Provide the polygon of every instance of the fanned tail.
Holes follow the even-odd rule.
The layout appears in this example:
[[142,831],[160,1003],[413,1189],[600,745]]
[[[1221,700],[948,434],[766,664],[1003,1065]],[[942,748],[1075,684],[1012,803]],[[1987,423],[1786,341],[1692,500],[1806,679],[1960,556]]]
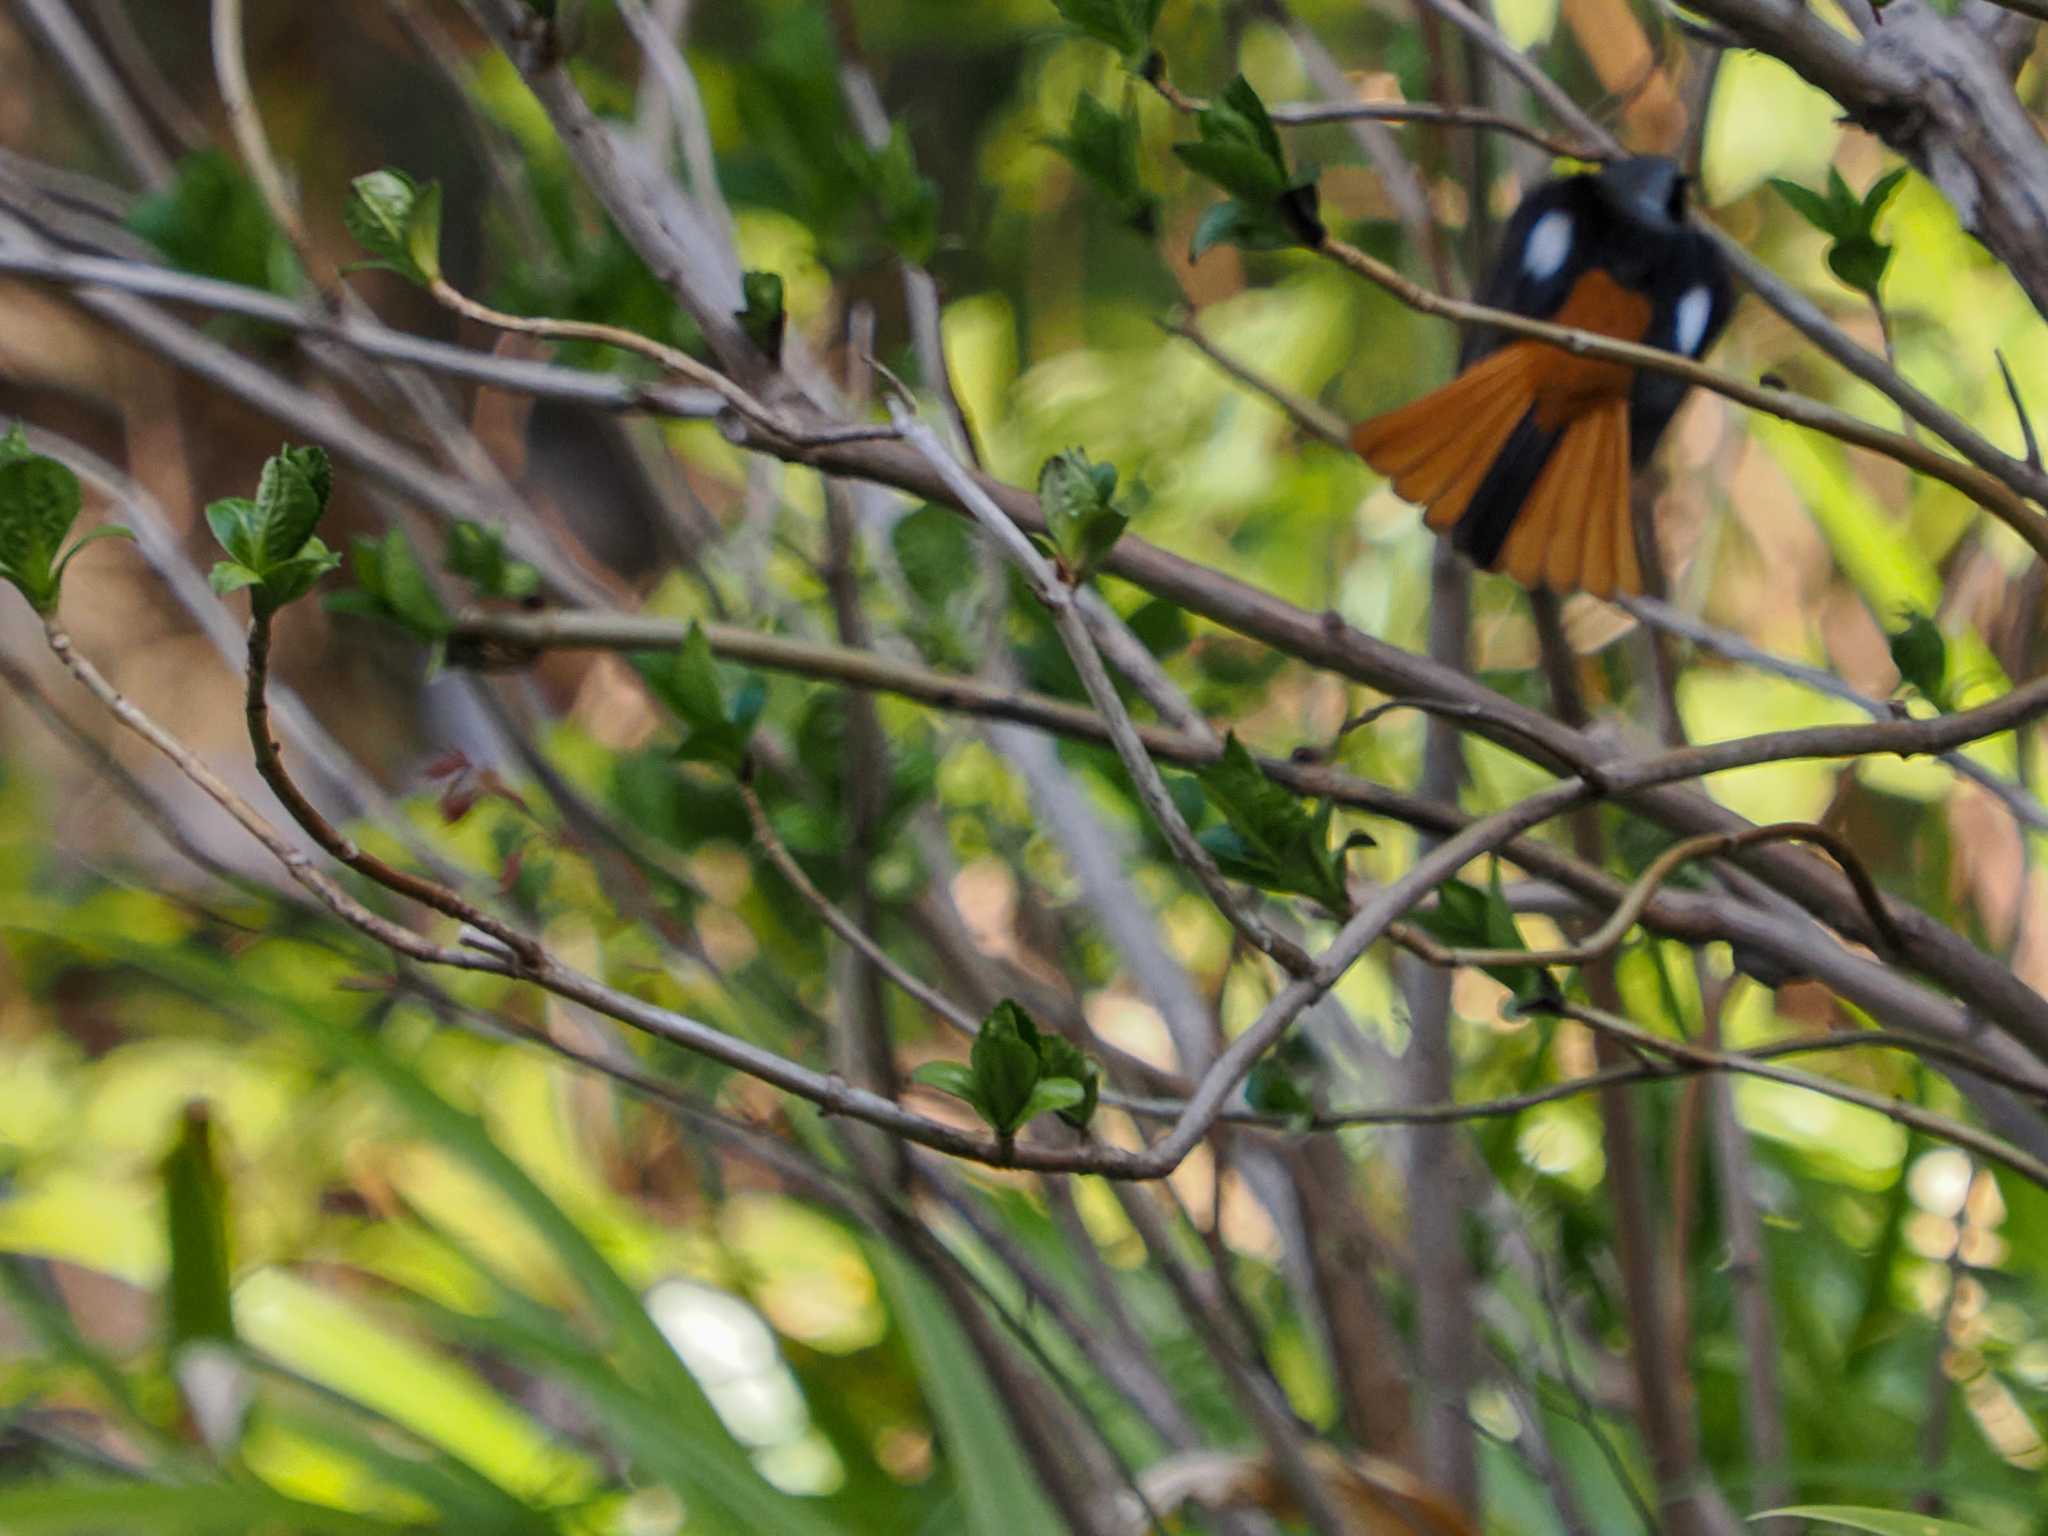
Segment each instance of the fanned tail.
[[1642,582],[1630,508],[1628,400],[1604,400],[1557,427],[1545,426],[1535,410],[1538,348],[1509,347],[1488,356],[1438,391],[1356,427],[1351,444],[1366,462],[1390,479],[1397,494],[1426,508],[1426,522],[1485,568],[1504,571],[1525,586],[1606,596],[1640,593]]
[[1519,348],[1494,353],[1430,395],[1359,425],[1352,434],[1352,446],[1368,464],[1389,478],[1400,497],[1426,507],[1428,526],[1440,532],[1457,524],[1485,475],[1534,399],[1529,353]]

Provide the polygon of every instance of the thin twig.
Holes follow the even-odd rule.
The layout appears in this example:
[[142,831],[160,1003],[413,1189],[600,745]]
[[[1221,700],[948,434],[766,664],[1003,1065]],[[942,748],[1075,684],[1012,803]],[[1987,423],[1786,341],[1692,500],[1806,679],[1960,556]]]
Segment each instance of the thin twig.
[[1566,1000],[1534,1002],[1531,1009],[1570,1018],[1615,1040],[1705,1070],[1735,1072],[1807,1090],[1870,1110],[1996,1161],[2037,1185],[2048,1189],[2048,1163],[1982,1130],[1892,1098],[1833,1080],[1781,1068],[1744,1054],[1721,1051],[1655,1035],[1614,1014]]
[[974,1014],[907,970],[815,886],[776,832],[751,782],[742,778],[738,788],[759,848],[781,877],[834,933],[857,951],[919,1005],[970,1037],[979,1032],[979,1023]]
[[283,767],[281,751],[270,723],[267,690],[272,628],[270,613],[259,605],[250,623],[244,713],[258,771],[294,820],[329,856],[386,889],[451,917],[498,941],[526,968],[541,961],[541,949],[533,939],[438,883],[396,868],[341,834],[301,791]]
[[1270,115],[1276,124],[1299,127],[1364,119],[1395,123],[1429,124],[1503,133],[1563,158],[1594,162],[1615,158],[1614,152],[1594,145],[1547,134],[1505,114],[1479,108],[1424,102],[1341,102],[1337,103],[1284,103],[1270,107]]

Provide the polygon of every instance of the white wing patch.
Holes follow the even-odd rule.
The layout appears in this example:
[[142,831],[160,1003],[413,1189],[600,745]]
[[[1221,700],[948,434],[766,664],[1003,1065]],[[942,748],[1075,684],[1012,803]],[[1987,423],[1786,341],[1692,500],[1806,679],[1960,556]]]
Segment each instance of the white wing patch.
[[1703,340],[1712,311],[1712,296],[1706,285],[1696,284],[1684,293],[1677,304],[1674,325],[1675,349],[1688,356],[1696,356]]
[[1534,280],[1543,281],[1555,276],[1563,267],[1571,251],[1574,236],[1573,221],[1569,213],[1561,209],[1554,209],[1539,218],[1531,229],[1524,250],[1522,263],[1525,274]]

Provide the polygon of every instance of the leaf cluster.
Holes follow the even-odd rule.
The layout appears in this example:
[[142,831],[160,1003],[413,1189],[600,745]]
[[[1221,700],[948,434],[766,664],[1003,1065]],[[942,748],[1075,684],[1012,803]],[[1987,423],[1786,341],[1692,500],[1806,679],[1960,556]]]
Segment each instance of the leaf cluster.
[[1066,159],[1115,208],[1120,219],[1147,237],[1157,232],[1159,201],[1145,186],[1139,168],[1140,130],[1134,101],[1127,98],[1122,112],[1114,112],[1092,95],[1084,92],[1077,98],[1066,134],[1048,137],[1045,143]]
[[1124,507],[1115,502],[1119,476],[1114,464],[1096,464],[1078,447],[1054,456],[1041,467],[1037,491],[1047,527],[1046,543],[1070,586],[1088,580],[1128,526],[1133,500],[1142,499],[1142,492],[1131,492]]
[[1880,286],[1894,248],[1878,240],[1873,232],[1876,219],[1904,179],[1907,171],[1902,167],[1878,179],[1861,198],[1851,191],[1838,170],[1830,168],[1826,195],[1781,178],[1772,178],[1771,185],[1804,219],[1831,239],[1825,259],[1833,273],[1848,286],[1877,302]]
[[1231,199],[1212,208],[1199,223],[1191,245],[1191,261],[1219,243],[1250,250],[1273,250],[1320,243],[1326,234],[1318,214],[1318,198],[1313,174],[1292,174],[1274,123],[1257,93],[1241,75],[1197,116],[1198,141],[1174,145],[1174,152],[1185,164],[1229,193]]
[[1948,679],[1949,665],[1947,640],[1937,620],[1919,610],[1907,610],[1900,629],[1886,632],[1889,652],[1903,683],[1912,687],[1944,714],[1958,707]]
[[342,212],[346,229],[371,258],[365,266],[391,271],[423,287],[441,280],[440,248],[443,192],[437,182],[420,183],[403,171],[387,167],[354,178]]
[[478,598],[521,603],[539,594],[540,574],[531,564],[513,558],[507,551],[503,529],[467,520],[457,520],[449,529],[444,561],[447,571],[467,583]]
[[1233,732],[1226,737],[1222,756],[1198,771],[1197,780],[1209,803],[1224,816],[1225,825],[1204,830],[1198,839],[1225,875],[1265,889],[1306,895],[1334,914],[1350,909],[1345,860],[1354,847],[1372,845],[1374,839],[1360,830],[1331,846],[1331,826],[1335,805],[1327,800],[1313,813],[1292,793],[1270,779]]
[[746,768],[748,742],[766,701],[765,684],[751,673],[730,693],[720,679],[718,664],[700,627],[693,621],[681,646],[670,651],[636,653],[632,661],[651,689],[683,725],[685,735],[673,754],[677,760],[708,763],[739,774]]
[[133,538],[127,529],[113,525],[99,527],[64,547],[82,506],[82,491],[75,472],[56,460],[32,451],[18,423],[0,441],[0,578],[16,587],[38,614],[53,614],[58,604],[63,577],[72,559],[89,543],[108,537]]
[[1151,39],[1165,0],[1052,0],[1055,8],[1067,23],[1080,32],[1115,49],[1129,67],[1137,67],[1147,59],[1151,50]]
[[968,1063],[930,1061],[915,1072],[915,1080],[968,1102],[1003,1141],[1011,1139],[1019,1128],[1041,1113],[1055,1112],[1077,1129],[1087,1127],[1099,1097],[1099,1072],[1080,1049],[1062,1036],[1041,1031],[1022,1006],[1006,998],[989,1013],[976,1037]]
[[332,493],[332,467],[323,448],[285,446],[265,462],[254,498],[228,498],[212,502],[204,512],[210,528],[229,558],[214,565],[209,580],[221,596],[248,587],[256,613],[269,614],[304,595],[318,580],[341,564],[341,558],[314,535]]
[[[1485,891],[1456,878],[1438,887],[1438,904],[1435,910],[1418,914],[1417,922],[1442,944],[1459,949],[1523,950],[1527,948],[1503,891],[1499,863],[1495,861]],[[1548,970],[1539,966],[1494,965],[1485,967],[1485,973],[1510,990],[1518,1004],[1556,997],[1556,982]]]
[[211,149],[183,157],[170,184],[138,201],[126,219],[128,229],[151,244],[179,269],[223,281],[289,296],[300,286],[300,270],[289,243],[273,220],[258,188],[227,154]]

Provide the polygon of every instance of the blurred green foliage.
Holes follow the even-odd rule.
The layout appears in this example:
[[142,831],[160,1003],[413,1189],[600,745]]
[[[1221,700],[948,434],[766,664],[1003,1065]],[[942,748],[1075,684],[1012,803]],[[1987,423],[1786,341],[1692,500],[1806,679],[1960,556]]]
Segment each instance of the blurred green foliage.
[[[838,1167],[827,1125],[702,1061],[492,978],[416,975],[270,891],[74,857],[51,837],[59,790],[0,756],[0,1280],[12,1346],[0,1355],[0,1531],[1031,1532],[1055,1528],[1004,1410],[940,1289],[914,1255],[659,1100],[603,1091],[531,1035],[627,1066]],[[1230,249],[1300,242],[1272,207],[1326,167],[1308,211],[1380,248],[1393,237],[1341,128],[1278,132],[1257,105],[1310,94],[1282,32],[1202,4],[1031,1],[877,0],[856,7],[893,130],[871,150],[846,111],[826,7],[757,0],[701,8],[690,50],[749,282],[748,334],[832,349],[847,293],[876,305],[882,362],[918,376],[893,268],[929,261],[946,296],[943,344],[988,468],[1018,485],[1055,463],[1070,572],[1084,575],[1122,530],[1420,650],[1433,540],[1369,472],[1224,376],[1154,323],[1193,294],[1206,336],[1280,387],[1353,417],[1411,398],[1448,372],[1456,337],[1298,251]],[[732,775],[749,756],[779,836],[833,899],[873,894],[876,936],[924,975],[934,967],[915,901],[935,875],[912,819],[925,807],[962,878],[1131,1050],[1157,1049],[1161,1021],[1129,995],[1018,775],[958,721],[884,697],[885,778],[849,765],[846,696],[790,677],[735,679],[695,634],[645,673],[671,716],[631,745],[577,717],[541,743],[559,782],[451,801],[410,782],[407,832],[614,984],[815,1064],[825,1062],[835,952],[805,904],[754,857]],[[2048,1195],[1854,1107],[1750,1081],[1735,1096],[1754,1149],[1795,1484],[1803,1500],[1898,1509],[1932,1486],[1974,1527],[2008,1536],[2048,1531]],[[1705,185],[1716,218],[1853,325],[1880,276],[1903,370],[2008,447],[2020,442],[1990,352],[2006,349],[2023,399],[2048,400],[2040,319],[1921,178],[1892,179],[1781,66],[1730,54],[1710,117]],[[1880,655],[1902,615],[1937,611],[1944,563],[1973,535],[2010,571],[2022,552],[1938,484],[1907,481],[1831,442],[1702,402],[1666,450],[1666,510],[1705,523],[1687,595],[1767,649],[1823,666]],[[1593,1531],[1633,1531],[1649,1474],[1639,1437],[1597,1373],[1625,1336],[1596,1109],[1575,1098],[1475,1126],[1468,1144],[1507,1199],[1471,1220],[1491,1368],[1522,1391],[1479,1399],[1489,1532],[1563,1531],[1513,1432],[1534,1415]],[[498,208],[481,256],[449,236],[460,285],[513,310],[604,321],[692,347],[696,329],[596,207],[504,61],[480,58],[470,85],[488,124],[511,135],[541,240],[518,246]],[[1867,828],[1879,879],[1974,938],[1991,937],[1948,768],[1921,761],[1768,765],[1715,779],[1716,796],[1763,822],[1835,812]],[[791,470],[756,504],[733,448],[702,423],[667,429],[675,455],[734,508],[722,557],[653,585],[648,611],[806,636],[830,632],[817,483]],[[971,671],[997,637],[1030,687],[1084,696],[1042,610],[980,571],[972,532],[947,510],[903,510],[861,570],[873,617],[937,667]],[[973,1207],[1105,1326],[1104,1274],[1190,1420],[1218,1445],[1250,1441],[1246,1420],[1108,1191],[1084,1178],[1073,1192],[1106,1267],[1084,1269],[1037,1190],[974,1174]],[[1417,848],[1401,826],[1296,800],[1237,751],[1181,790],[1204,838],[1245,880],[1309,896],[1312,938],[1343,914],[1342,872],[1390,879]],[[1746,1512],[1745,1372],[1714,1178],[1682,1162],[1700,1107],[1684,1084],[1638,1091],[1651,1188],[1695,1192],[1678,1247],[1705,1463]],[[1104,575],[1095,584],[1200,708],[1261,753],[1325,743],[1359,700],[1211,624]],[[1132,849],[1131,879],[1233,1033],[1267,1001],[1218,918],[1180,882],[1106,750],[1063,742],[1060,758]],[[131,223],[181,267],[288,292],[299,277],[246,180],[207,154]],[[1341,1436],[1337,1386],[1270,1232],[1223,1227],[1224,1271],[1301,1416]],[[1520,1094],[1587,1069],[1585,1044],[1479,982],[1456,993],[1459,1098]],[[950,1218],[934,1228],[1135,1466],[1165,1449],[1084,1348],[1030,1302],[982,1240]],[[1698,740],[1854,717],[1798,685],[1699,660],[1680,677],[1678,707]],[[1253,1106],[1289,1117],[1389,1095],[1373,1056],[1303,1032],[1249,1086]],[[350,611],[440,637],[450,619],[413,544],[397,530],[356,543]],[[1340,59],[1427,95],[1430,58],[1405,14],[1308,0],[1295,8]],[[1617,968],[1631,1017],[1688,1036],[1706,1025],[1691,953],[1637,936]],[[1945,709],[2005,688],[2007,671],[1975,629],[1892,651],[1907,682]],[[1475,587],[1475,667],[1516,697],[1543,698],[1521,593],[1486,577]],[[1887,405],[1748,316],[1718,357],[1887,420]],[[631,115],[639,69],[607,6],[592,5],[574,73],[603,110]],[[1415,782],[1424,725],[1405,711],[1340,740],[1334,761],[1381,783]],[[1434,928],[1447,943],[1519,948],[1523,937],[1493,881],[1444,887]],[[1806,1032],[1812,999],[1736,980],[1719,1022],[1730,1047]],[[1391,968],[1377,956],[1347,975],[1336,996],[1375,1050],[1406,1044]],[[990,1118],[1016,1125],[1043,1079],[1083,1086],[1040,1109],[1092,1108],[1093,1070],[1044,1060],[1018,1017],[1002,1041],[1029,1082]],[[1824,1066],[1874,1090],[1962,1114],[1954,1089],[1902,1057],[1866,1052]],[[1761,183],[1817,184],[1837,154],[1877,193],[1819,233]],[[524,599],[532,577],[482,528],[454,539],[445,562],[484,598]],[[1407,1191],[1387,1132],[1341,1135],[1367,1209],[1396,1226]],[[1488,811],[1544,782],[1528,762],[1475,745],[1465,806]],[[1198,125],[1179,118],[1126,68],[1149,44],[1219,105]],[[882,1007],[906,1058],[961,1068],[958,1047],[893,994]],[[1942,1466],[1919,1466],[1932,1359],[1953,1386]],[[222,522],[264,559],[305,558],[291,514],[268,553],[236,507]],[[1616,813],[1617,867],[1655,856],[1655,829]],[[1564,34],[1548,57],[1581,100],[1603,93]],[[1500,6],[1518,42],[1551,35],[1555,5]],[[417,263],[410,211],[383,230],[382,259]],[[602,846],[571,815],[576,795],[624,830]],[[1445,153],[1410,128],[1406,142],[1454,192]],[[1614,662],[1607,704],[1634,706],[1631,665]],[[2017,769],[2009,738],[1970,749],[2002,774]],[[1227,227],[1203,170],[1251,212]],[[643,366],[595,348],[563,354],[586,366]],[[858,890],[846,850],[865,838],[874,860]],[[1415,1298],[1388,1272],[1392,1312],[1411,1321]],[[1509,992],[1542,984],[1530,967],[1500,967]],[[352,830],[399,858],[392,828]]]

